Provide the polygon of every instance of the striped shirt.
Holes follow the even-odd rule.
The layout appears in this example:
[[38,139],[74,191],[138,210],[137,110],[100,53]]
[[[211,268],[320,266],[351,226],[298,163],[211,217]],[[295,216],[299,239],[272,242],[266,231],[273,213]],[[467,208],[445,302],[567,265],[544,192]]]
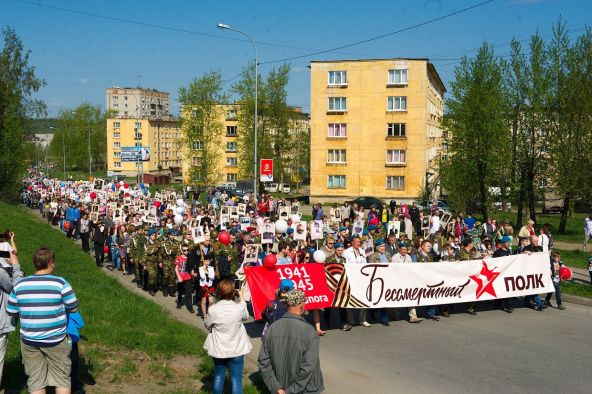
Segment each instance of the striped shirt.
[[33,275],[23,279],[15,285],[9,296],[6,310],[10,314],[20,316],[20,332],[22,341],[26,344],[37,347],[49,347],[60,343],[66,335],[67,320],[66,311],[71,311],[77,308],[78,302],[70,284],[63,278],[52,275]]

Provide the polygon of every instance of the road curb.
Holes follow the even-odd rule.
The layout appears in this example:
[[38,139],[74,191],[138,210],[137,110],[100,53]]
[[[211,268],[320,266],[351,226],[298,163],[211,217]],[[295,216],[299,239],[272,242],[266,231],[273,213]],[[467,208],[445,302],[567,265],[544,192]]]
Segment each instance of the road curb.
[[561,297],[564,302],[581,305],[592,307],[592,298],[587,298],[563,293],[562,292]]

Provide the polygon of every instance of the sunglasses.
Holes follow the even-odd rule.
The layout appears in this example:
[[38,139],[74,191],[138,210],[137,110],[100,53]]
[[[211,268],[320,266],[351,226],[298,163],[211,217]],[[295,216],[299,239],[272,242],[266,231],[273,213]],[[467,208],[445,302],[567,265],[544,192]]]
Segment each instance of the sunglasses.
[[305,256],[304,258],[305,260],[309,260],[311,258],[309,256]]
[[189,251],[187,249],[183,249],[182,252],[185,253]]

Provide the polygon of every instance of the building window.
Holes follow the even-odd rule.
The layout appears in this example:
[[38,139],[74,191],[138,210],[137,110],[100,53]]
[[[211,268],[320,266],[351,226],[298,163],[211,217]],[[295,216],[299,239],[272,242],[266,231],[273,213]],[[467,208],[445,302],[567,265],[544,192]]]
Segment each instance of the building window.
[[134,127],[136,129],[140,130],[142,127],[142,123],[140,122],[135,122]]
[[407,97],[405,96],[390,96],[392,97],[388,97],[387,106],[387,110],[390,111],[406,111],[407,109]]
[[236,120],[237,118],[237,114],[236,110],[228,110],[226,119],[229,120]]
[[345,97],[329,97],[329,111],[338,111],[343,112],[347,110],[346,99]]
[[114,152],[114,157],[116,158],[120,158],[121,156],[121,152]]
[[389,164],[405,164],[406,155],[406,151],[404,150],[400,150],[394,149],[396,150],[387,150],[386,159],[386,163]]
[[120,128],[120,122],[118,121],[114,122],[113,123],[113,128],[116,128],[114,129]]
[[390,137],[405,137],[406,135],[406,124],[402,123],[391,123],[387,124],[387,136]]
[[113,138],[120,138],[120,132],[114,132],[113,134]]
[[328,76],[328,84],[331,85],[336,86],[334,85],[342,86],[347,85],[347,71],[329,71]]
[[328,157],[327,162],[330,163],[346,163],[346,150],[344,149],[332,149],[328,150]]
[[124,100],[127,100],[129,98],[126,96],[124,96]]
[[347,137],[347,127],[345,123],[331,123],[329,124],[328,125],[328,132],[327,136],[330,137],[344,138]]
[[345,189],[346,185],[346,176],[344,175],[329,175],[328,178],[328,186],[327,184],[328,189]]
[[120,142],[114,142],[113,144],[113,148],[120,148],[121,144]]
[[235,167],[237,166],[237,158],[235,157],[229,157],[227,158],[226,159],[226,166]]
[[114,162],[114,167],[117,168],[121,168],[121,162]]
[[229,136],[236,136],[237,134],[237,126],[227,126],[226,129],[226,134]]
[[192,149],[195,150],[203,150],[203,143],[200,141],[193,141],[192,144]]
[[237,180],[237,174],[233,173],[228,173],[227,175],[226,173],[226,178],[227,182],[236,182]]
[[404,190],[405,188],[405,177],[403,176],[387,176],[386,179],[386,189],[389,190]]
[[237,143],[233,141],[229,142],[227,142],[226,150],[228,151],[232,151],[233,152],[237,151]]
[[394,70],[389,70],[388,73],[388,84],[391,85],[404,85],[408,83],[408,79],[407,77],[408,73],[408,69],[396,69]]

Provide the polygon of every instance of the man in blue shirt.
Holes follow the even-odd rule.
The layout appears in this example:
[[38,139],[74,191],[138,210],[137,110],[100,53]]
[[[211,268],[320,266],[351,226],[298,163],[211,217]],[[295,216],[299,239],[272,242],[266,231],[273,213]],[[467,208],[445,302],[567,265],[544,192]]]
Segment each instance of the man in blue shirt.
[[20,317],[21,350],[25,371],[28,376],[28,388],[30,392],[43,392],[47,386],[55,386],[57,394],[70,393],[71,381],[70,382],[71,365],[70,354],[72,345],[67,333],[67,313],[77,312],[78,302],[70,284],[65,279],[53,275],[56,265],[54,252],[46,248],[41,248],[34,254],[33,261],[36,271],[33,275],[23,279],[15,285],[8,299],[7,312],[12,315]]

